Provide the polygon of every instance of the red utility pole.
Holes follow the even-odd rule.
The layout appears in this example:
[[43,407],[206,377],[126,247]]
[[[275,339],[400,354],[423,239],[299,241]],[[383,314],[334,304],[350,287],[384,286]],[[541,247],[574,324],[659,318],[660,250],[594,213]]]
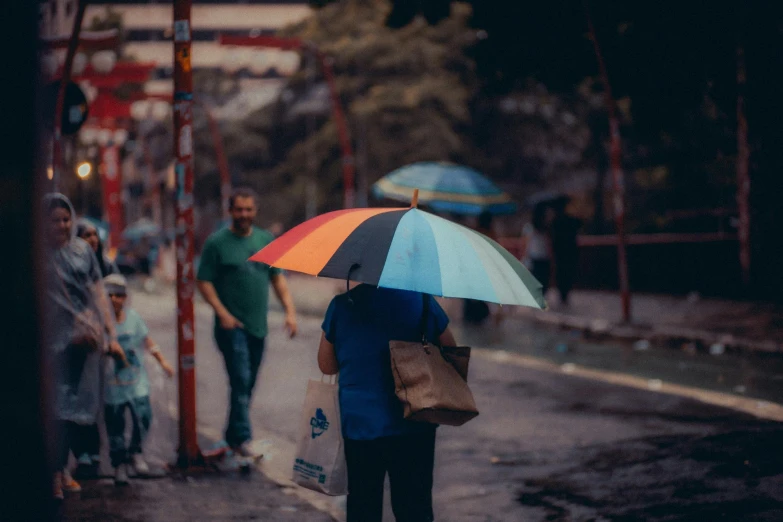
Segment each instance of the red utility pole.
[[194,296],[195,280],[194,268],[193,169],[192,111],[193,99],[191,53],[191,0],[174,0],[173,11],[174,59],[174,97],[173,101],[176,192],[176,226],[178,345],[179,431],[178,463],[182,468],[203,461],[197,440],[196,423],[195,334]]
[[[111,142],[100,148],[101,165],[99,171],[103,187],[103,210],[104,220],[110,224],[110,245],[116,248],[121,242],[121,235],[124,228],[124,223],[123,209],[121,197],[122,185],[120,158],[120,148],[111,138]],[[113,123],[109,128],[114,133],[115,127]]]
[[610,164],[612,175],[614,198],[613,196],[615,222],[617,237],[618,259],[618,272],[622,306],[623,322],[630,322],[631,310],[625,235],[625,190],[624,175],[622,169],[622,151],[618,120],[608,75],[598,42],[594,26],[589,11],[587,0],[584,0],[583,4],[588,24],[590,38],[592,41],[598,64],[601,79],[604,86],[605,103],[607,107],[610,131]]

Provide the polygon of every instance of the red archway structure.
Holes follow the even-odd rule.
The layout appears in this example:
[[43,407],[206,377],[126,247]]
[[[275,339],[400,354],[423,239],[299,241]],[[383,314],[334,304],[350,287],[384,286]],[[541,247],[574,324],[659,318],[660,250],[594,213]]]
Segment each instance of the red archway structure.
[[[152,63],[118,62],[108,75],[97,73],[90,67],[73,80],[80,82],[87,81],[98,90],[98,94],[90,105],[89,114],[96,127],[112,131],[124,127],[131,118],[130,108],[132,100],[124,100],[115,96],[116,89],[125,84],[143,84],[148,80],[156,65]],[[112,139],[107,143],[100,144],[100,165],[98,170],[102,185],[104,218],[110,225],[110,242],[113,247],[119,245],[124,224],[124,218],[121,195],[122,187],[120,156],[120,145]]]

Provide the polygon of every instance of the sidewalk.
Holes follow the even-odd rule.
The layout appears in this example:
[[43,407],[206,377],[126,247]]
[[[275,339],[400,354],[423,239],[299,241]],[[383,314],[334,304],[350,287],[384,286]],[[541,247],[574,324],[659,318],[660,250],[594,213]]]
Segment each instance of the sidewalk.
[[130,522],[142,521],[179,522],[257,520],[325,522],[332,521],[332,517],[279,487],[260,473],[252,472],[244,476],[236,473],[205,473],[200,474],[176,475],[156,480],[134,480],[131,486],[116,489],[111,479],[83,482],[80,498],[67,498],[63,505],[63,520]]
[[[504,312],[505,320],[533,320],[543,323],[582,331],[587,334],[629,340],[646,340],[677,345],[691,343],[702,348],[720,350],[745,350],[772,353],[783,353],[783,306],[766,303],[744,302],[713,299],[703,299],[694,295],[686,297],[640,294],[632,295],[632,323],[623,325],[619,296],[613,293],[593,291],[574,291],[568,308],[559,306],[556,297],[550,297],[551,308],[545,311],[522,307],[505,307]],[[301,313],[322,316],[333,296],[345,290],[345,281],[289,274],[288,281],[297,308]],[[447,305],[451,318],[457,320],[462,308],[450,301]],[[279,307],[275,299],[269,299],[273,307]]]

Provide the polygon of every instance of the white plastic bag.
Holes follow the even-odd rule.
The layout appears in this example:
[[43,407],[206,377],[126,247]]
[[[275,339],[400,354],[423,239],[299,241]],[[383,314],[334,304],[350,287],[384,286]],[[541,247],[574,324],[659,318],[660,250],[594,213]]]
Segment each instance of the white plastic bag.
[[313,380],[309,380],[301,419],[294,463],[292,480],[298,485],[327,495],[336,496],[347,494],[347,471],[344,453],[344,445],[341,428],[338,392],[338,384]]

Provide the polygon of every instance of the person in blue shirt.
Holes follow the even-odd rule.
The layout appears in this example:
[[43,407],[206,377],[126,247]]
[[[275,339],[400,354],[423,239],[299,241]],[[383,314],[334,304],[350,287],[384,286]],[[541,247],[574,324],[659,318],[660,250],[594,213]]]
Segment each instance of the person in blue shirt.
[[[115,312],[118,341],[125,353],[126,362],[114,361],[108,365],[104,399],[105,406],[104,415],[108,436],[111,462],[115,470],[115,485],[122,486],[128,483],[127,467],[130,463],[138,476],[149,473],[149,467],[141,456],[142,444],[151,424],[152,412],[150,401],[150,383],[143,363],[145,348],[152,354],[169,377],[174,376],[174,370],[162,354],[157,345],[149,336],[149,331],[144,321],[134,309],[126,307],[127,293],[127,284],[125,278],[118,274],[111,274],[104,279],[104,284]],[[126,444],[125,429],[125,409],[130,411],[133,425],[130,444]]]
[[[348,478],[347,522],[378,522],[382,521],[384,480],[388,472],[390,482],[392,507],[396,520],[407,522],[428,522],[434,520],[432,505],[432,492],[436,425],[405,420],[402,405],[396,395],[390,360],[389,340],[418,341],[422,339],[421,324],[423,301],[421,293],[375,287],[362,284],[331,300],[322,325],[323,332],[318,351],[318,364],[322,372],[329,375],[339,373],[339,400]],[[428,339],[438,339],[441,345],[455,346],[456,342],[448,326],[448,317],[432,296],[426,296],[430,301],[426,326]]]

